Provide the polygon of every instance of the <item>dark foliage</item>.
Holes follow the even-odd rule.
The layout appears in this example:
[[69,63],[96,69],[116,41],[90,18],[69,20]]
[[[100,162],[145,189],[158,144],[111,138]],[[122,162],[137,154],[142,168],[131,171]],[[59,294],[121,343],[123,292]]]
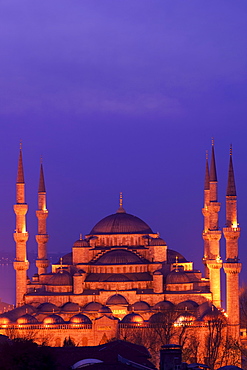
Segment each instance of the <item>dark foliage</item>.
[[39,346],[31,340],[27,340],[18,338],[11,341],[1,344],[0,345],[0,370],[52,370],[57,369],[49,347]]

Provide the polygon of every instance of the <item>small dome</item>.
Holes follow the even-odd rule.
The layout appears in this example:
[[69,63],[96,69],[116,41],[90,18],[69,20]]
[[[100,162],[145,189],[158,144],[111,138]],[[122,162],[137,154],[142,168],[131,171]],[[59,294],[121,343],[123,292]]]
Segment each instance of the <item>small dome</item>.
[[72,285],[72,278],[70,273],[62,269],[59,270],[59,271],[52,276],[49,280],[48,284],[51,285]]
[[0,325],[6,325],[10,324],[11,321],[9,317],[4,315],[4,314],[0,316]]
[[[68,253],[63,256],[62,257],[62,264],[67,265],[71,265],[72,263],[72,252],[70,252]],[[60,264],[61,262],[61,257],[58,262],[55,264]]]
[[155,270],[157,271],[154,271],[153,275],[163,275],[161,271],[159,270]]
[[206,313],[202,316],[202,320],[206,321],[210,321],[219,320],[225,321],[225,319],[221,312],[214,306],[212,306],[212,308],[205,312]]
[[78,304],[73,302],[68,302],[64,304],[61,308],[62,311],[67,312],[75,312],[79,311],[80,308]]
[[85,240],[84,239],[80,239],[76,241],[75,242],[73,245],[75,247],[90,247],[89,243]]
[[93,311],[98,312],[99,310],[102,306],[103,305],[97,302],[91,302],[89,303],[84,307],[83,311],[87,311],[88,312]]
[[105,264],[107,265],[112,264],[116,265],[117,264],[129,264],[133,263],[135,264],[144,262],[144,260],[142,259],[134,253],[132,252],[120,249],[117,249],[107,252],[100,257],[99,258],[95,263],[98,264]]
[[212,310],[212,305],[211,301],[206,301],[204,302],[198,306],[197,311],[197,315],[198,317],[202,317],[207,311]]
[[116,294],[108,298],[107,302],[106,303],[107,306],[114,305],[128,305],[128,303],[124,296],[123,296],[119,294]]
[[98,312],[102,314],[112,314],[112,310],[108,307],[106,306],[102,306]]
[[162,238],[158,237],[159,238],[152,238],[149,243],[150,246],[166,246],[166,244],[164,240]]
[[167,249],[167,263],[172,264],[176,263],[177,259],[179,264],[180,261],[181,262],[187,262],[187,261],[183,255],[176,251],[169,249]]
[[135,313],[132,313],[128,314],[123,318],[121,322],[123,323],[138,324],[142,324],[144,321],[141,315]]
[[167,275],[166,280],[166,284],[173,284],[184,283],[188,283],[190,281],[188,277],[185,272],[178,270],[173,270]]
[[139,301],[137,302],[136,302],[131,306],[134,311],[149,311],[150,309],[150,308],[149,304],[143,301]]
[[167,322],[167,317],[166,313],[162,312],[158,312],[154,314],[150,317],[149,322],[153,324],[159,324],[165,322]]
[[59,312],[59,308],[55,305],[51,303],[47,302],[40,304],[37,309],[41,312],[47,313],[50,312]]
[[89,324],[93,323],[91,321],[86,315],[79,313],[79,314],[72,316],[70,320],[71,323],[80,324]]
[[33,316],[29,314],[26,314],[17,319],[17,323],[20,324],[34,324],[38,323],[38,320]]
[[197,304],[196,302],[191,300],[186,300],[188,301],[180,302],[181,303],[177,304],[176,309],[181,310],[185,310],[183,311],[190,310],[196,310],[198,306],[198,302]]
[[108,216],[99,221],[93,228],[90,233],[90,235],[115,234],[153,234],[153,232],[149,226],[143,221],[139,218],[130,214],[123,212],[118,212]]
[[53,314],[52,315],[45,317],[43,321],[44,324],[60,324],[64,323],[64,320],[59,315]]
[[174,304],[172,302],[168,301],[162,301],[157,303],[153,306],[153,310],[157,310],[161,311],[166,310],[173,310],[174,308]]
[[191,323],[195,321],[196,319],[196,317],[190,313],[189,312],[185,312],[177,318],[176,323],[178,324]]

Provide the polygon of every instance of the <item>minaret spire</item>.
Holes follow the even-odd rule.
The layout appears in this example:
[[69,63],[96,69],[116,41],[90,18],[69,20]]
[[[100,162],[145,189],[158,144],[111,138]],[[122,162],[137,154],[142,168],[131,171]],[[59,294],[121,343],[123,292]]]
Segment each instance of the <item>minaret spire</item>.
[[38,193],[46,192],[45,186],[44,175],[43,168],[42,159],[41,161],[40,169],[40,173],[39,184]]
[[24,172],[23,167],[22,150],[22,145],[20,142],[20,148],[19,155],[18,166],[17,177],[17,181],[15,182],[20,183],[24,183]]
[[204,227],[203,232],[204,246],[204,250],[203,263],[205,267],[205,277],[209,279],[209,270],[206,264],[206,261],[209,255],[209,241],[208,237],[209,223],[209,208],[208,210],[210,199],[210,177],[209,173],[208,156],[208,151],[206,151],[206,166],[205,170],[204,191],[204,206],[202,210],[202,211],[204,218]]
[[223,266],[226,274],[227,307],[228,320],[230,325],[229,327],[230,335],[235,339],[239,339],[239,323],[240,319],[239,312],[239,299],[238,295],[239,289],[239,275],[242,266],[239,262],[238,253],[238,241],[240,234],[240,228],[238,224],[237,213],[237,199],[233,167],[232,154],[232,149],[230,146],[230,154],[226,200],[226,226],[223,230],[226,241],[226,260]]
[[233,166],[232,155],[232,146],[230,146],[230,158],[229,165],[228,176],[227,191],[226,196],[236,196],[236,190],[234,174]]
[[40,170],[40,174],[38,192],[38,211],[37,209],[36,214],[38,221],[38,233],[36,236],[36,240],[38,244],[38,257],[36,261],[36,266],[38,269],[38,273],[39,275],[47,272],[47,269],[49,265],[49,261],[47,258],[47,244],[49,236],[48,236],[46,228],[46,220],[48,216],[48,211],[46,207],[46,192],[42,160],[41,158]]
[[211,155],[210,172],[210,182],[217,182],[216,164],[215,158],[214,143],[214,139],[212,139],[212,148]]
[[27,276],[26,272],[29,267],[29,263],[27,259],[26,244],[28,238],[28,234],[26,230],[26,215],[28,208],[27,204],[25,202],[25,188],[24,175],[22,155],[22,145],[20,145],[16,186],[16,203],[14,206],[14,211],[16,215],[16,227],[14,235],[14,239],[16,243],[16,257],[14,263],[14,268],[16,271],[16,305],[18,306],[24,303],[25,297],[27,290]]
[[206,162],[205,177],[204,186],[204,190],[209,190],[210,188],[210,176],[209,172],[208,157],[208,151],[206,151]]
[[218,214],[220,210],[220,204],[218,201],[218,192],[217,190],[218,184],[217,180],[216,165],[214,147],[214,141],[212,138],[212,145],[211,160],[209,174],[209,190],[204,190],[205,203],[203,211],[204,217],[204,227],[203,238],[205,242],[204,247],[204,262],[206,265],[206,273],[209,278],[210,284],[210,290],[212,294],[213,302],[214,306],[221,307],[221,293],[220,270],[222,266],[222,261],[220,255],[220,247],[219,242],[221,238],[221,232],[218,226]]

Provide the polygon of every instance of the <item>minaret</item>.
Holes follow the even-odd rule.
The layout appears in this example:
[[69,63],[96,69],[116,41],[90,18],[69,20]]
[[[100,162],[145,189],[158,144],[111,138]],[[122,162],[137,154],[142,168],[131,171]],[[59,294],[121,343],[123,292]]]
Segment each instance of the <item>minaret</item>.
[[20,152],[19,157],[17,178],[16,185],[16,203],[14,206],[14,211],[16,215],[16,226],[15,233],[13,234],[16,245],[16,256],[15,260],[13,264],[16,271],[16,306],[19,306],[24,303],[25,298],[24,297],[27,291],[27,271],[29,267],[29,263],[27,259],[26,247],[26,243],[28,239],[28,234],[26,230],[26,214],[28,210],[28,206],[25,202],[25,187],[23,166],[22,155],[22,149],[20,146]]
[[241,270],[241,263],[238,262],[238,241],[240,234],[240,227],[238,227],[237,214],[237,199],[233,167],[232,156],[232,150],[230,147],[230,158],[228,176],[228,180],[226,196],[226,226],[223,230],[224,236],[226,240],[226,260],[223,266],[226,274],[227,310],[230,335],[237,339],[239,336],[239,323],[240,319],[239,314],[239,274]]
[[206,260],[206,265],[209,270],[210,290],[212,292],[213,304],[217,307],[221,307],[221,289],[220,274],[220,270],[222,266],[222,261],[220,255],[220,246],[219,242],[221,237],[221,232],[218,226],[218,214],[220,210],[220,204],[218,201],[218,192],[217,188],[218,186],[216,169],[214,149],[214,143],[212,140],[212,151],[210,167],[209,178],[209,192],[208,215],[208,222],[209,228],[207,232],[208,242],[208,256]]
[[38,273],[39,275],[47,272],[47,269],[49,265],[49,261],[47,258],[47,249],[46,245],[48,240],[48,235],[46,229],[46,220],[48,216],[48,211],[46,207],[46,192],[44,179],[43,166],[41,162],[40,171],[40,175],[38,193],[38,211],[37,209],[36,214],[38,221],[38,233],[36,236],[36,240],[38,244],[38,257],[36,261],[36,266],[38,269]]
[[208,237],[209,223],[209,212],[208,208],[210,199],[210,180],[209,175],[208,156],[208,152],[206,152],[206,166],[205,171],[204,192],[204,206],[202,210],[202,211],[204,218],[204,227],[202,237],[203,235],[204,243],[204,253],[203,262],[205,266],[205,277],[209,279],[209,270],[206,264],[206,261],[209,255],[209,241]]

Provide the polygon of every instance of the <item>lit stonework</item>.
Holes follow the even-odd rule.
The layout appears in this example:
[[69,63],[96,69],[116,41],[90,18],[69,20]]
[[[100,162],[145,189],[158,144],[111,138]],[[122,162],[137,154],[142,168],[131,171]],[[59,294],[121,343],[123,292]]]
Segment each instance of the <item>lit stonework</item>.
[[14,238],[16,245],[16,257],[14,263],[14,268],[16,271],[16,306],[24,304],[25,300],[25,295],[27,291],[27,270],[29,267],[29,263],[26,256],[26,243],[28,239],[28,234],[26,230],[26,214],[28,210],[28,206],[25,202],[25,188],[23,167],[22,156],[22,150],[20,149],[17,178],[16,187],[16,202],[17,202],[14,206],[14,211],[16,215],[16,229],[14,234]]
[[[206,171],[204,193],[204,206],[202,211],[204,218],[203,238],[204,242],[204,260],[206,277],[178,252],[170,249],[158,233],[154,233],[150,227],[141,219],[126,212],[123,206],[122,194],[117,212],[102,219],[93,227],[90,233],[74,242],[71,252],[63,256],[48,271],[47,246],[48,238],[46,223],[48,214],[43,169],[41,165],[38,198],[38,209],[36,213],[38,220],[38,231],[36,237],[38,248],[38,257],[36,261],[38,273],[33,276],[31,281],[27,281],[26,272],[28,265],[26,258],[26,243],[28,236],[26,229],[25,215],[27,211],[24,194],[24,179],[21,153],[19,162],[17,188],[17,203],[14,208],[16,215],[16,231],[14,235],[16,243],[16,259],[13,266],[16,270],[17,306],[24,305],[0,316],[0,333],[5,334],[7,329],[17,330],[20,336],[35,335],[35,340],[39,343],[43,343],[45,338],[49,345],[56,346],[62,345],[65,338],[71,337],[78,345],[97,345],[113,338],[126,338],[140,329],[151,333],[159,325],[162,318],[170,315],[171,321],[167,324],[172,332],[170,339],[172,343],[181,343],[181,333],[186,329],[186,340],[197,340],[200,345],[195,360],[203,364],[210,323],[220,320],[222,327],[222,335],[229,333],[237,340],[239,335],[238,276],[242,266],[238,260],[238,241],[240,229],[237,223],[236,194],[234,196],[232,158],[230,164],[227,199],[227,224],[223,231],[226,242],[226,262],[222,262],[220,251],[221,231],[218,224],[218,214],[221,208],[217,198],[217,180],[214,151],[213,146],[210,171],[206,160]],[[221,289],[220,272],[222,265],[226,274],[227,286],[227,316],[221,306]],[[187,342],[188,348],[192,344]]]
[[48,211],[46,207],[46,192],[44,178],[43,167],[41,163],[40,172],[40,176],[38,194],[38,209],[36,212],[36,216],[38,220],[38,234],[36,235],[36,239],[38,246],[38,258],[36,261],[36,266],[38,270],[38,275],[46,273],[49,266],[49,261],[47,258],[47,247],[46,247],[49,237],[47,233],[46,226],[46,220],[48,216]]

